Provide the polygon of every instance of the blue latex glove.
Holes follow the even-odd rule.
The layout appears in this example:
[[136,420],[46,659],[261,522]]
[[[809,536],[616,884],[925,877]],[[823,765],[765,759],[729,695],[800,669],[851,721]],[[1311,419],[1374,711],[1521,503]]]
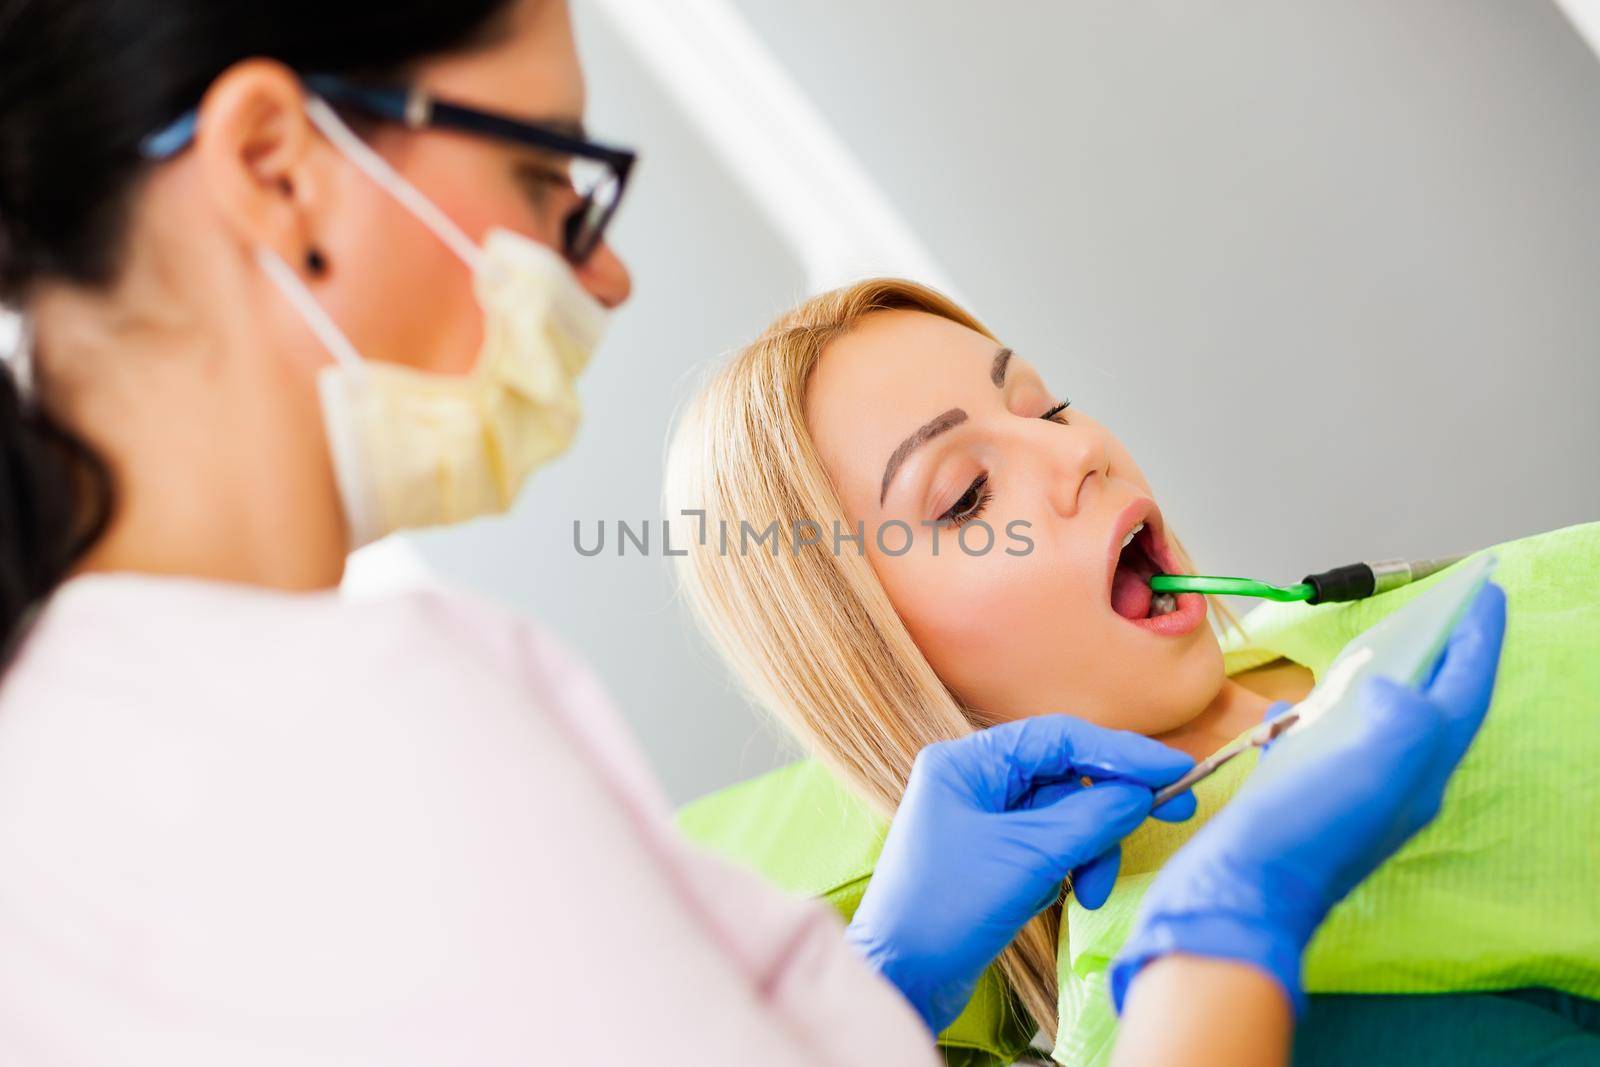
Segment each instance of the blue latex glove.
[[[1023,719],[926,748],[917,758],[871,882],[847,932],[847,940],[909,1000],[936,1034],[951,1022],[967,1004],[984,969],[1034,916],[1056,901],[1070,872],[1081,902],[1098,907],[1116,878],[1119,841],[1152,813],[1153,790],[1174,781],[1194,764],[1191,758],[1150,739],[1059,715]],[[1189,818],[1196,804],[1188,792],[1164,804],[1155,816],[1171,820]]]
[[1474,738],[1490,704],[1505,624],[1505,597],[1499,587],[1487,585],[1452,635],[1441,663],[1420,693],[1380,678],[1367,681],[1363,701],[1352,708],[1365,716],[1365,728],[1351,743],[1307,760],[1297,773],[1244,789],[1166,865],[1144,898],[1133,933],[1109,972],[1112,996],[1120,1012],[1128,987],[1143,966],[1164,954],[1177,953],[1238,960],[1265,970],[1282,984],[1298,1015],[1305,1003],[1300,981],[1303,950],[1330,909],[1437,814],[1446,783]]

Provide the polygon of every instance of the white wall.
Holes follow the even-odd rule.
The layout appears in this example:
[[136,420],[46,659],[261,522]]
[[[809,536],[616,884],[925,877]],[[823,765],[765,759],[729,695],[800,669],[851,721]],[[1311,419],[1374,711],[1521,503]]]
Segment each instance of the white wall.
[[[1168,0],[972,4],[963,0],[738,0],[738,6],[822,109],[977,311],[1081,407],[1110,422],[1141,460],[1170,518],[1208,569],[1282,580],[1361,557],[1443,554],[1599,516],[1600,299],[1600,64],[1552,6],[1484,0],[1173,3]],[[571,522],[657,517],[661,444],[690,367],[746,339],[803,290],[799,267],[594,12],[577,0],[597,132],[640,146],[645,158],[616,240],[635,268],[639,289],[583,385],[589,415],[575,454],[540,476],[512,518],[418,539],[436,569],[547,619],[602,669],[678,799],[768,767],[779,755],[673,603],[664,558],[582,558],[572,549]]]

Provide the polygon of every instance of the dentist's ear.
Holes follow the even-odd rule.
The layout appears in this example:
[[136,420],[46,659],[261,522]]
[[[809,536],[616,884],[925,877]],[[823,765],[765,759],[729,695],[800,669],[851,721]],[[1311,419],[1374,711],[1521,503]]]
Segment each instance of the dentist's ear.
[[245,248],[269,247],[292,266],[315,278],[325,272],[328,265],[316,239],[316,223],[329,183],[319,179],[320,140],[304,108],[304,90],[293,71],[279,62],[250,58],[233,65],[215,80],[201,101],[195,147],[203,188],[210,196],[214,210]]

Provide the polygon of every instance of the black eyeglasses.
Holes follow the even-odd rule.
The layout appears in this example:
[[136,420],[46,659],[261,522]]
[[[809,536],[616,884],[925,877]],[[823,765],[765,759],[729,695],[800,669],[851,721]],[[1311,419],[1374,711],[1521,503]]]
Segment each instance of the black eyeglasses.
[[[449,129],[528,146],[568,158],[567,177],[580,201],[562,223],[563,254],[575,267],[584,263],[599,247],[619,205],[637,157],[634,151],[602,145],[546,126],[438,99],[419,88],[365,86],[331,75],[317,74],[302,76],[308,89],[332,104],[350,107],[384,120],[398,122],[411,129]],[[170,158],[192,143],[198,119],[198,111],[192,110],[140,142],[144,157],[158,161]]]

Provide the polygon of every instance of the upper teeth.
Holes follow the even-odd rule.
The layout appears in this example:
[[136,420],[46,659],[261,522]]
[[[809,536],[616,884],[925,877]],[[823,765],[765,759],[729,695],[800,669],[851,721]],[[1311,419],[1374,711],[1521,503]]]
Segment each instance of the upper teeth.
[[1145,524],[1141,522],[1126,535],[1121,546],[1124,549],[1130,545],[1137,535],[1145,528]]

